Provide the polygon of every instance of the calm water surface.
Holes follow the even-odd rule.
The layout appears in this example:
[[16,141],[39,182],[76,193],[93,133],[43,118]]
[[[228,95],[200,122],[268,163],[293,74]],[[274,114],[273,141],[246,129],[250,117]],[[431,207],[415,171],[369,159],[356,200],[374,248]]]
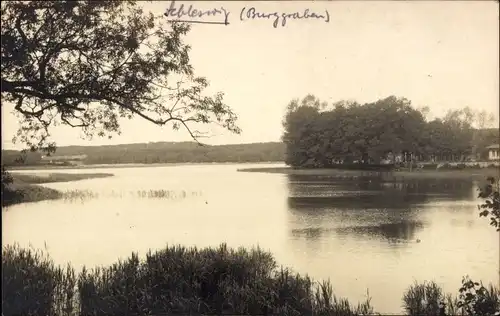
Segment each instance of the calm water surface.
[[[382,313],[400,313],[402,292],[414,281],[434,280],[448,291],[456,293],[462,277],[467,274],[484,282],[498,282],[499,238],[486,219],[478,217],[477,185],[469,181],[422,180],[402,183],[382,183],[375,180],[336,180],[328,177],[251,173],[236,172],[238,168],[252,167],[248,165],[219,165],[213,164],[88,170],[60,170],[67,173],[113,172],[114,177],[45,185],[62,191],[81,190],[93,198],[48,201],[12,206],[2,213],[3,244],[17,243],[47,250],[55,261],[62,264],[70,262],[76,267],[109,264],[136,251],[143,255],[148,249],[157,249],[169,244],[216,246],[225,241],[230,246],[260,246],[274,254],[279,263],[318,279],[331,279],[336,293],[355,301],[364,299],[368,289],[376,310]],[[163,198],[151,198],[162,189]],[[44,173],[57,172],[52,170],[28,172]]]

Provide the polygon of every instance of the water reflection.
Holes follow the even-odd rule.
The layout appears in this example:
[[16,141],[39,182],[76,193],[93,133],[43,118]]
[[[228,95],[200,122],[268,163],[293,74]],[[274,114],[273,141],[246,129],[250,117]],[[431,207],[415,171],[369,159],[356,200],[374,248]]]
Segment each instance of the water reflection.
[[[471,181],[428,180],[418,180],[396,183],[390,183],[384,182],[379,179],[339,179],[322,176],[289,175],[288,180],[288,188],[289,194],[287,201],[290,216],[289,223],[291,236],[295,238],[305,238],[309,240],[317,240],[321,238],[355,238],[385,241],[391,243],[405,243],[416,240],[416,233],[429,224],[425,214],[430,203],[437,204],[469,200],[474,197],[475,192]],[[457,205],[458,209],[471,209],[469,205]]]
[[336,229],[336,233],[340,235],[352,235],[371,238],[384,239],[391,243],[403,243],[417,240],[415,237],[417,230],[423,229],[425,225],[421,222],[415,221],[403,221],[405,222],[393,223],[383,223],[375,225],[356,226]]
[[313,227],[303,228],[295,228],[291,229],[291,235],[296,238],[305,238],[309,240],[318,240],[322,238],[330,236],[330,237],[347,238],[376,239],[389,242],[390,243],[403,243],[414,242],[419,240],[415,238],[417,231],[424,228],[424,223],[416,221],[402,221],[404,222],[392,223],[384,223],[371,225],[355,226],[332,228]]
[[487,223],[482,222],[477,213],[477,184],[464,180],[424,179],[400,182],[385,182],[375,178],[342,179],[327,177],[296,175],[287,177],[287,251],[294,255],[290,262],[302,271],[311,271],[316,278],[332,277],[337,295],[362,298],[368,288],[378,310],[384,313],[398,313],[402,293],[414,280],[434,280],[443,285],[446,291],[456,291],[456,285],[464,274],[473,274],[478,278],[498,282],[494,263],[498,261],[498,244],[494,236],[495,232],[487,228]]

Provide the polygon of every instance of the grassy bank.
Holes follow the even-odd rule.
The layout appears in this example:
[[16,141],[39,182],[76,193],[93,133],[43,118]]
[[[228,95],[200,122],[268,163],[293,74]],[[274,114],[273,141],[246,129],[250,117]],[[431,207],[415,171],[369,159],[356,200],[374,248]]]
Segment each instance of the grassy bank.
[[48,200],[59,199],[63,197],[63,193],[57,190],[41,186],[39,184],[59,182],[65,182],[96,178],[100,178],[112,176],[113,174],[100,173],[86,174],[74,174],[54,173],[38,175],[11,173],[11,180],[2,191],[2,206],[9,206],[15,204]]
[[311,175],[328,176],[342,178],[376,177],[386,181],[398,181],[408,179],[434,179],[438,178],[449,179],[482,179],[493,174],[500,174],[500,167],[483,168],[479,169],[469,168],[458,170],[449,169],[439,170],[399,171],[384,172],[353,170],[325,169],[306,169],[286,167],[277,167],[275,168],[269,167],[267,168],[251,168],[237,169],[241,172],[249,172],[272,173],[294,175]]
[[96,173],[78,174],[58,173],[36,174],[29,174],[13,173],[12,176],[15,182],[23,183],[28,184],[39,184],[59,182],[66,182],[83,180],[97,178],[103,178],[113,176],[113,174],[107,173]]
[[[223,244],[219,247],[199,249],[180,246],[172,246],[156,252],[149,252],[143,260],[135,254],[110,266],[77,271],[69,265],[64,268],[55,265],[51,259],[41,252],[16,246],[5,246],[2,251],[3,287],[2,299],[3,315],[55,315],[161,315],[168,314],[185,315],[220,314],[231,315],[376,315],[368,297],[365,302],[354,304],[335,295],[329,282],[315,282],[306,275],[300,275],[278,265],[270,253],[257,249],[230,249]],[[447,300],[447,315],[471,315],[466,308],[459,307],[461,300],[443,292],[435,283],[412,284],[402,296],[402,302],[407,315],[435,315],[439,301]],[[500,308],[498,288],[490,287],[481,298],[480,308],[487,312]]]

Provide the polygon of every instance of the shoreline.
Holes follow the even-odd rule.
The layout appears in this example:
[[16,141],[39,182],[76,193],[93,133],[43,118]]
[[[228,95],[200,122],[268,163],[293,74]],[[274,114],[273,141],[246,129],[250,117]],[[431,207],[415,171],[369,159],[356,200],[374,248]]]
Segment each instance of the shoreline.
[[52,173],[41,175],[21,173],[9,173],[12,177],[13,181],[4,192],[2,192],[3,197],[2,206],[2,210],[10,206],[25,203],[59,199],[63,198],[63,192],[42,185],[48,183],[64,182],[79,181],[89,179],[102,178],[114,176],[114,174],[106,173],[75,174],[59,173]]
[[491,168],[452,170],[431,170],[409,171],[378,171],[356,170],[330,169],[306,169],[286,167],[277,167],[275,168],[270,167],[266,168],[244,168],[236,170],[239,172],[246,172],[269,173],[289,175],[330,176],[328,177],[347,178],[374,177],[380,178],[384,181],[397,181],[407,179],[463,179],[480,180],[492,175],[500,176],[500,167],[495,168]]
[[84,165],[64,166],[50,165],[46,165],[18,166],[7,166],[9,172],[12,171],[47,170],[63,170],[72,169],[76,170],[93,169],[103,169],[126,168],[141,168],[152,167],[175,166],[203,165],[227,165],[236,164],[241,165],[245,164],[249,165],[266,164],[284,164],[284,161],[263,161],[259,162],[196,162],[174,163],[161,163],[139,164],[135,163],[115,164],[94,164]]

